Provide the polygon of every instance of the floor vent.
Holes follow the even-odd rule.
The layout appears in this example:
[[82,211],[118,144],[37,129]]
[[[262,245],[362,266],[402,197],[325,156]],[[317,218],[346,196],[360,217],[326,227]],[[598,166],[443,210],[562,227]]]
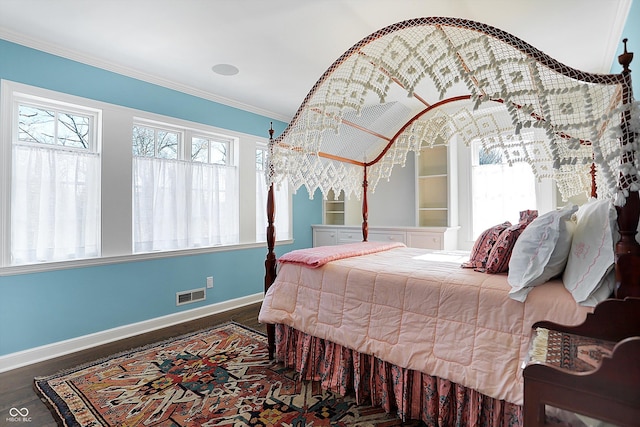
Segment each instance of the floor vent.
[[186,304],[206,300],[206,288],[202,288],[188,291],[178,292],[176,295],[176,305],[178,306]]

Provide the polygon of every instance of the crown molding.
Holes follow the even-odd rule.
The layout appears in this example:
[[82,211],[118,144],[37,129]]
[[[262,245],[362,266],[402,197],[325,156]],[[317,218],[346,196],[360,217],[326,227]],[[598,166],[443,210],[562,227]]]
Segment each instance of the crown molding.
[[0,38],[23,46],[91,66],[173,90],[207,100],[238,109],[288,123],[292,118],[278,113],[260,108],[192,87],[178,83],[101,59],[96,57],[65,48],[59,45],[31,38],[0,27]]
[[603,58],[603,63],[602,68],[604,74],[613,73],[618,73],[622,71],[622,69],[618,63],[617,58],[618,52],[621,52],[622,46],[621,41],[624,37],[625,25],[629,19],[632,5],[632,0],[627,0],[620,3],[616,11],[614,25],[610,28],[615,29],[609,35],[606,47],[606,52],[610,52],[609,58]]

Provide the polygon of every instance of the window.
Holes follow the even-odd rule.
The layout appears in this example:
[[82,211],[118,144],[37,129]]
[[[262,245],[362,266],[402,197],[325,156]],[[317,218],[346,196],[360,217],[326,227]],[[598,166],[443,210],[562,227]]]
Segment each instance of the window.
[[[266,229],[268,225],[267,218],[267,204],[268,190],[266,182],[265,171],[267,156],[267,147],[263,144],[258,144],[255,157],[256,181],[256,241],[266,241]],[[290,204],[290,194],[288,185],[286,182],[275,188],[274,195],[274,200],[276,207],[275,221],[276,237],[279,240],[285,240],[291,238]]]
[[201,136],[196,136],[191,138],[191,158],[193,162],[206,163],[222,165],[228,165],[230,161],[230,149],[232,145],[232,139],[213,138]]
[[[256,188],[257,176],[264,179],[262,172],[256,174],[255,158],[257,143],[265,150],[266,139],[171,117],[154,114],[13,82],[0,80],[0,273],[41,271],[76,266],[121,262],[122,258],[147,259],[172,255],[165,252],[189,254],[217,251],[233,245],[263,246],[266,226],[266,188],[262,183]],[[290,239],[291,200],[288,187],[277,191],[277,236],[279,240]]]
[[137,121],[133,127],[133,233],[133,252],[138,253],[233,244],[239,242],[239,226],[238,211],[239,199],[237,171],[232,161],[233,138],[214,135],[196,134],[190,129],[175,129],[169,126]]
[[498,223],[508,220],[516,224],[519,219],[519,212],[528,209],[536,209],[536,180],[528,163],[514,163],[510,166],[503,157],[502,151],[484,149],[479,141],[475,141],[471,144],[472,154],[472,227],[474,239],[484,230]]
[[150,127],[139,125],[133,125],[133,156],[167,159],[178,159],[178,148],[181,135],[175,131]]
[[12,107],[13,112],[10,177],[10,234],[9,265],[19,265],[96,257],[100,256],[100,159],[98,131],[100,124],[100,111],[75,105],[58,102],[53,100],[14,93]]

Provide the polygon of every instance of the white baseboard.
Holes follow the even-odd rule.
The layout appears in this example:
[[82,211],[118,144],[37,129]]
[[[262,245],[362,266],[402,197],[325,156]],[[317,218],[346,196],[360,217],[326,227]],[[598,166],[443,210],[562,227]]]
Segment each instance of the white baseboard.
[[259,293],[243,297],[160,317],[111,329],[83,336],[13,353],[0,357],[0,372],[5,372],[14,369],[75,352],[122,339],[211,315],[262,301],[264,294]]

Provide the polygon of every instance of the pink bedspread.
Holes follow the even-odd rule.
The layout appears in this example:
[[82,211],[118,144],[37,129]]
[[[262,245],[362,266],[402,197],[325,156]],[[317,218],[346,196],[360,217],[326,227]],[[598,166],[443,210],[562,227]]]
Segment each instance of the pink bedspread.
[[304,265],[313,268],[317,268],[331,261],[374,253],[389,250],[398,247],[404,247],[405,245],[399,242],[358,242],[348,244],[328,246],[322,246],[296,250],[286,253],[277,260],[281,263],[295,263]]
[[450,255],[405,247],[334,261],[317,268],[307,268],[299,264],[286,263],[282,265],[276,281],[266,294],[259,316],[259,322],[285,324],[309,334],[376,357],[402,367],[437,376],[474,389],[488,396],[522,405],[523,389],[521,365],[527,354],[532,323],[539,320],[549,320],[565,324],[576,324],[583,321],[589,308],[578,306],[560,281],[551,281],[532,290],[524,304],[508,297],[509,286],[506,275],[493,275],[460,268],[464,254]]

